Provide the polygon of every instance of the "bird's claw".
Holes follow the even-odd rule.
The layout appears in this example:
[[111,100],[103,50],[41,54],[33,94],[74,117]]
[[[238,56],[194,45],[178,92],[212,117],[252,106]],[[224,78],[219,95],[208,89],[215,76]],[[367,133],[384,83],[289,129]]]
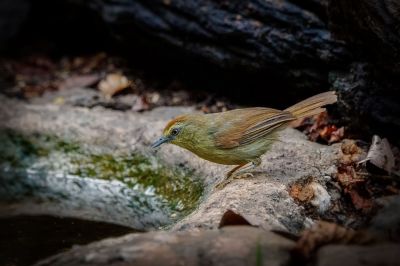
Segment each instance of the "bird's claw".
[[233,181],[230,179],[224,179],[224,180],[218,183],[215,187],[215,189],[220,190],[221,190],[227,186],[225,185],[227,185]]
[[233,179],[253,178],[255,176],[251,173],[244,173],[240,174],[235,174],[228,176],[223,180],[216,185],[215,188],[219,190],[220,190],[226,187],[226,185],[227,185],[233,181]]
[[241,173],[243,174],[238,174],[233,176],[232,178],[237,179],[248,178],[252,178],[255,176],[251,173]]

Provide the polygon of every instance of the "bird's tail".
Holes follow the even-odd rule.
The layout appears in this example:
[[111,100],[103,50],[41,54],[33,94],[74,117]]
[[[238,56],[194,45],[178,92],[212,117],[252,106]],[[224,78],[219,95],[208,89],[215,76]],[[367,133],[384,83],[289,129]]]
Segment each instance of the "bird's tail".
[[302,118],[315,115],[325,111],[325,108],[321,108],[326,105],[335,103],[337,100],[337,96],[334,91],[329,91],[311,97],[296,104],[286,109],[285,111],[289,111],[291,113],[297,118]]

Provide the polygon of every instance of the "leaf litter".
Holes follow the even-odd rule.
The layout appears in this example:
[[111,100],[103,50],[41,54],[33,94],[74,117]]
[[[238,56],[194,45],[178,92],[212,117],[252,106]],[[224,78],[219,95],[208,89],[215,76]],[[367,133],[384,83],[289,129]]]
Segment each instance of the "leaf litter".
[[307,134],[310,140],[329,144],[334,142],[341,141],[341,151],[340,158],[337,164],[337,174],[325,184],[329,193],[332,197],[332,203],[326,212],[320,212],[312,203],[316,196],[312,186],[315,181],[315,177],[307,177],[292,184],[288,189],[289,194],[298,204],[303,206],[305,213],[317,223],[313,229],[305,230],[298,244],[298,249],[304,256],[308,256],[323,243],[339,243],[343,244],[350,243],[361,244],[356,241],[364,241],[363,233],[359,236],[357,229],[365,226],[381,206],[380,201],[389,196],[398,195],[400,191],[400,181],[398,177],[400,162],[400,151],[395,147],[391,146],[387,139],[374,136],[370,145],[361,141],[346,139],[344,127],[335,127],[325,113],[311,118],[297,121],[292,125]]
[[[71,90],[77,88],[87,88],[99,94],[97,98],[85,101],[79,101],[78,106],[91,108],[97,106],[119,110],[146,111],[159,106],[193,106],[206,113],[224,111],[238,107],[229,102],[206,91],[197,91],[189,90],[186,85],[174,79],[158,80],[132,67],[124,59],[101,52],[92,55],[72,56],[66,56],[59,58],[52,58],[46,55],[37,54],[20,58],[1,59],[0,64],[0,80],[8,82],[7,88],[11,88],[3,92],[7,95],[30,100],[41,96],[49,92],[56,92],[60,90]],[[75,105],[67,100],[62,98],[51,101],[60,104],[66,103]]]

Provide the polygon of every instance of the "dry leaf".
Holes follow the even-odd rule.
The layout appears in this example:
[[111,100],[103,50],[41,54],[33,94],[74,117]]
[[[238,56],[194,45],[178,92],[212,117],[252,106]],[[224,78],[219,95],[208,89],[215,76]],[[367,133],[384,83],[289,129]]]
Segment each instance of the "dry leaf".
[[372,139],[372,143],[367,155],[366,159],[359,163],[366,162],[368,162],[377,167],[384,170],[388,173],[391,174],[392,171],[395,165],[395,158],[388,141],[386,138],[382,139],[378,136],[374,135]]
[[344,127],[340,127],[340,128],[332,132],[331,133],[330,137],[328,141],[329,143],[333,143],[338,142],[343,139],[344,135]]
[[252,224],[239,214],[238,214],[231,210],[227,210],[223,215],[220,221],[219,228],[226,226],[239,225],[247,225],[251,226]]
[[365,198],[360,195],[357,190],[353,189],[347,191],[351,198],[351,200],[355,208],[364,212],[365,213],[370,211],[374,206],[374,205],[373,201],[369,198]]
[[337,176],[337,180],[338,180],[341,186],[346,188],[357,183],[361,183],[365,182],[365,179],[357,175],[357,174],[353,166],[352,165],[349,165],[345,166],[340,166],[338,170]]
[[323,112],[317,115],[296,120],[290,124],[295,128],[300,128],[301,126],[303,132],[307,134],[310,140],[315,141],[322,139],[329,143],[338,142],[343,139],[344,135],[344,127],[338,128],[334,125],[330,125],[330,119],[327,112]]
[[345,228],[336,224],[322,221],[318,221],[312,228],[306,230],[302,233],[300,238],[297,243],[295,250],[305,257],[310,257],[310,255],[320,247],[324,245],[331,244],[365,244],[369,243],[373,240],[371,236],[364,232],[357,232],[352,229]]
[[100,78],[99,75],[95,74],[88,74],[86,75],[74,75],[67,78],[62,82],[58,86],[60,90],[67,89],[78,88],[87,87],[91,85],[93,85],[98,82]]
[[114,95],[119,92],[129,87],[130,83],[127,77],[123,75],[116,73],[112,73],[114,74],[108,74],[105,79],[104,79],[99,83],[98,87],[99,89],[106,98],[109,99]]

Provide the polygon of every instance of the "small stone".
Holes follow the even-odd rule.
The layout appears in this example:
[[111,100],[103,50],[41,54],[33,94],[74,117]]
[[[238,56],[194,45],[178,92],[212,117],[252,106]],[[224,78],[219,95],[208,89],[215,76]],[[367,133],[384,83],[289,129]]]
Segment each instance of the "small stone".
[[319,213],[321,213],[321,214],[325,212],[330,208],[331,204],[331,198],[327,190],[320,184],[316,182],[312,182],[310,185],[312,188],[314,192],[314,196],[312,200],[310,202],[313,206],[317,207]]

